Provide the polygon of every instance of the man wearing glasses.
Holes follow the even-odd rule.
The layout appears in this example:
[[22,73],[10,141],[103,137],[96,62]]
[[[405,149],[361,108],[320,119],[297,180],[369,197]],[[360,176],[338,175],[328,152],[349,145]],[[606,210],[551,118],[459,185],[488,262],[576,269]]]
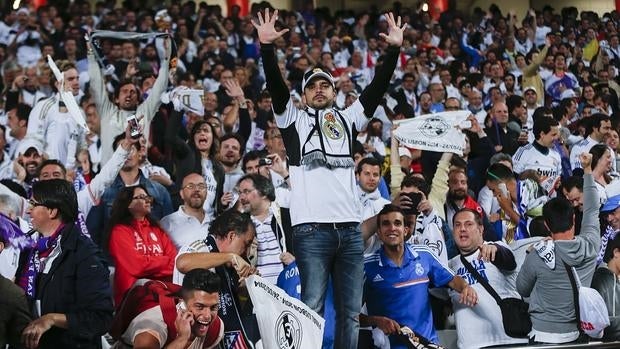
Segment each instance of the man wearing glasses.
[[202,175],[195,173],[191,173],[184,178],[181,186],[180,195],[183,202],[177,211],[164,217],[160,222],[165,231],[167,231],[170,237],[178,249],[199,239],[203,239],[208,233],[210,221],[203,206],[207,196],[207,189],[205,180]]

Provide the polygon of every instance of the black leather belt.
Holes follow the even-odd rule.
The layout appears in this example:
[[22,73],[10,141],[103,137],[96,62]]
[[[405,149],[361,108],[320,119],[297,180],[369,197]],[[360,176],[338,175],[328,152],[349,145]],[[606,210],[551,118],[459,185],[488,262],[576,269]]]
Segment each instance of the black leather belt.
[[315,223],[318,228],[321,229],[331,229],[335,230],[344,229],[355,228],[361,223],[357,222],[340,222],[336,223]]

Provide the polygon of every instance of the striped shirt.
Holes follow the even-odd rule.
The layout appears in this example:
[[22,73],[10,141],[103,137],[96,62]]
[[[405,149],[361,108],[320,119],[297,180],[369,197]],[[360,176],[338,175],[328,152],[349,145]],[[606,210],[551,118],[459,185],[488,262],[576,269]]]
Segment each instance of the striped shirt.
[[283,252],[277,239],[276,234],[273,230],[271,223],[273,219],[273,213],[270,211],[269,215],[262,221],[253,216],[251,217],[256,229],[257,251],[257,264],[256,266],[261,276],[276,285],[278,276],[283,269],[283,265],[280,259],[280,254]]

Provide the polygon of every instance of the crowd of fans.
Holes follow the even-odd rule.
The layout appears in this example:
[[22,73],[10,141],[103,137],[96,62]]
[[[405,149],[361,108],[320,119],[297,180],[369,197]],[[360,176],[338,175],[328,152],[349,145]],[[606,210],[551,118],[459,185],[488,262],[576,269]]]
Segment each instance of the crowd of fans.
[[[237,5],[225,17],[220,6],[176,1],[150,10],[128,1],[115,8],[115,1],[77,1],[36,7],[25,1],[19,9],[0,8],[0,286],[3,296],[0,317],[0,343],[30,348],[99,347],[108,340],[118,347],[254,347],[261,337],[244,287],[244,279],[254,273],[275,284],[284,270],[297,263],[302,301],[322,315],[329,311],[324,299],[333,297],[335,317],[328,319],[324,348],[406,347],[412,336],[438,344],[437,330],[456,328],[459,348],[518,344],[579,342],[586,339],[578,323],[571,284],[562,262],[571,267],[583,286],[592,286],[604,297],[611,324],[604,331],[603,340],[620,340],[620,315],[616,314],[620,268],[620,13],[611,9],[602,15],[572,8],[503,13],[497,6],[467,14],[451,9],[433,18],[427,11],[396,2],[387,14],[373,6],[362,12],[317,10],[307,0],[301,9],[275,11],[268,2],[254,3],[246,16]],[[459,109],[470,112],[463,155],[406,147],[393,135],[399,121]],[[498,304],[480,281],[481,277],[502,297],[525,298],[533,325],[528,335],[517,338],[506,334]],[[163,302],[133,309],[140,299],[129,291],[146,280],[177,284],[172,314]],[[126,324],[110,341],[111,325]]]

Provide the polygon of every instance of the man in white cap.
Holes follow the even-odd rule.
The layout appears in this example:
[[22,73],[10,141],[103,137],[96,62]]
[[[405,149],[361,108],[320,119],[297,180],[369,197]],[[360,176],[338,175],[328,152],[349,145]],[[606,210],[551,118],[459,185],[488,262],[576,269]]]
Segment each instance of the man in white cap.
[[337,318],[334,348],[356,348],[358,343],[359,321],[358,316],[361,308],[363,271],[363,243],[359,227],[361,219],[361,205],[355,196],[356,188],[352,150],[353,142],[353,129],[362,130],[374,113],[389,84],[395,68],[403,39],[404,26],[391,13],[387,14],[388,34],[379,34],[389,43],[382,65],[378,67],[373,80],[350,107],[341,111],[335,109],[336,92],[333,78],[329,71],[317,67],[309,70],[303,75],[302,88],[306,109],[298,109],[291,100],[289,91],[279,71],[273,42],[289,30],[276,31],[277,10],[271,17],[268,10],[258,14],[258,22],[252,22],[257,29],[268,89],[272,96],[272,104],[277,125],[281,131],[288,156],[291,187],[291,204],[290,209],[294,240],[294,248],[300,273],[302,292],[302,301],[319,314],[323,314],[326,289],[330,274],[334,283],[334,298]]

